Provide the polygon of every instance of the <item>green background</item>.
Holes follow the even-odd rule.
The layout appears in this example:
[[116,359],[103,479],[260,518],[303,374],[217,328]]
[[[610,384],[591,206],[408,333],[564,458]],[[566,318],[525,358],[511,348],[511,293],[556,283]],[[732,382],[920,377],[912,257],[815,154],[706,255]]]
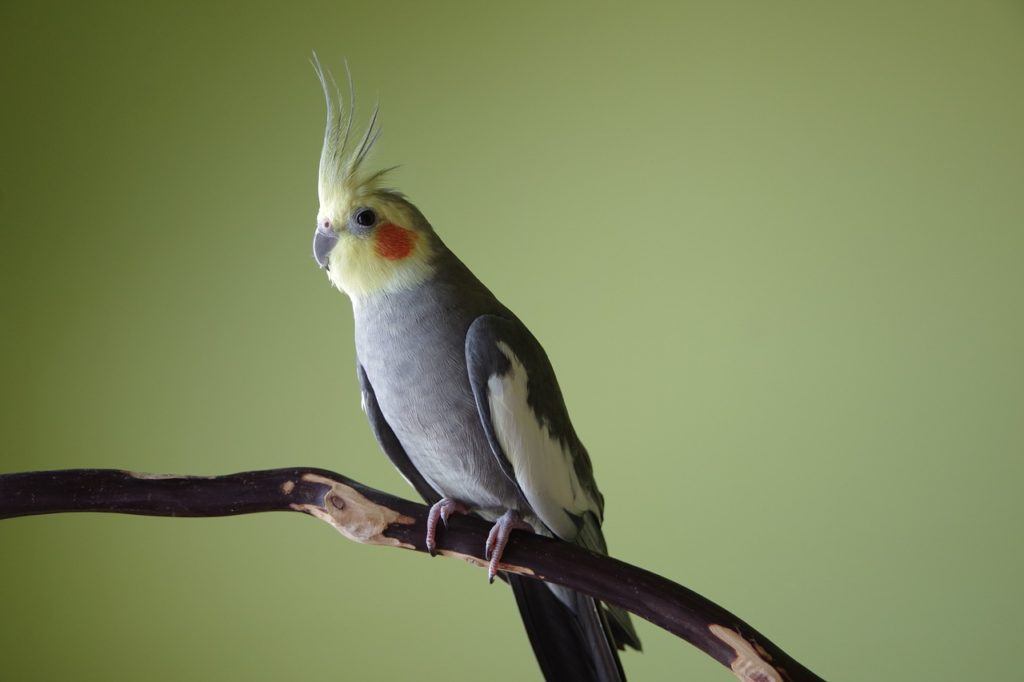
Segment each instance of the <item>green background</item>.
[[[308,57],[314,48],[337,72],[347,56],[365,111],[379,93],[385,132],[374,160],[403,166],[392,181],[418,204],[453,249],[529,324],[549,350],[607,499],[607,533],[614,554],[682,582],[740,614],[817,672],[832,680],[995,680],[1020,676],[1024,406],[1024,6],[1019,2],[729,2],[599,5],[387,3],[28,3],[0,4],[0,186],[2,326],[0,460],[2,471],[95,466],[201,475],[297,464],[331,468],[387,490],[413,495],[379,452],[359,409],[349,304],[317,270],[310,256],[323,103]],[[3,680],[533,679],[537,673],[509,593],[466,564],[351,544],[310,518],[283,514],[202,521],[72,514],[0,523],[0,663]],[[647,650],[624,658],[635,680],[726,680],[730,674],[699,652],[644,622],[638,625]]]

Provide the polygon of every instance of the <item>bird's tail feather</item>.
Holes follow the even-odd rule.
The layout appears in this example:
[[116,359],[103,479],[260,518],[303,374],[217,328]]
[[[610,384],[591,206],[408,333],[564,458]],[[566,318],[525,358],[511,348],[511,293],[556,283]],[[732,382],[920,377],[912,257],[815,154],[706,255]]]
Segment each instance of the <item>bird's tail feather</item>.
[[600,603],[591,597],[566,589],[563,599],[558,597],[548,585],[536,580],[512,574],[507,574],[535,655],[546,680],[562,682],[625,682],[625,675],[616,650],[615,626],[609,623],[608,615]]
[[618,649],[623,649],[627,646],[638,651],[642,651],[642,646],[628,613],[621,608],[605,604],[604,607],[608,623],[613,636],[613,639]]
[[[628,614],[625,610],[614,606],[604,605],[604,614],[613,636],[613,641],[618,649],[622,649],[628,646],[638,651],[642,648],[639,638]],[[587,512],[582,516],[578,534],[573,543],[600,554],[608,555],[607,545],[601,527],[601,522],[593,512]]]

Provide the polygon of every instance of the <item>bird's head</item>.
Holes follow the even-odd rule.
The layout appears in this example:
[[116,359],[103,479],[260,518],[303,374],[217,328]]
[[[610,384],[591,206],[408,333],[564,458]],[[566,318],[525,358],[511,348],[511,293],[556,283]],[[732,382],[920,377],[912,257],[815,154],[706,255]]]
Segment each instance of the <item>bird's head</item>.
[[414,286],[431,275],[435,243],[432,228],[419,211],[398,192],[381,187],[381,179],[391,169],[365,171],[363,165],[379,134],[378,111],[375,107],[365,132],[360,136],[353,131],[354,97],[350,77],[348,107],[344,106],[343,98],[332,77],[324,71],[314,55],[314,66],[322,84],[327,103],[327,119],[320,162],[318,183],[319,207],[313,243],[313,256],[335,286],[350,296],[355,303],[367,296]]

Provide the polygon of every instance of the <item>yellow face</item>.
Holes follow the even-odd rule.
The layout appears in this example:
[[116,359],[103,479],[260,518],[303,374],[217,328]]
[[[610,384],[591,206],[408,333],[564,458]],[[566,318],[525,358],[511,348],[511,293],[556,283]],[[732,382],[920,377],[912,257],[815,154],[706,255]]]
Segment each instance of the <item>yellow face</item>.
[[315,256],[334,285],[348,295],[356,306],[364,297],[381,292],[395,291],[413,286],[425,280],[433,270],[431,262],[433,253],[429,228],[415,209],[397,195],[383,191],[368,190],[364,191],[344,191],[322,198],[314,243]]
[[376,106],[360,141],[353,134],[353,106],[345,107],[332,77],[323,70],[314,55],[314,65],[323,88],[327,107],[327,119],[319,166],[318,189],[320,203],[314,240],[314,256],[318,264],[327,271],[331,282],[350,297],[357,307],[366,296],[412,287],[427,279],[433,271],[434,237],[429,224],[416,209],[399,194],[379,188],[378,183],[387,170],[368,173],[363,171],[363,164],[380,133]]

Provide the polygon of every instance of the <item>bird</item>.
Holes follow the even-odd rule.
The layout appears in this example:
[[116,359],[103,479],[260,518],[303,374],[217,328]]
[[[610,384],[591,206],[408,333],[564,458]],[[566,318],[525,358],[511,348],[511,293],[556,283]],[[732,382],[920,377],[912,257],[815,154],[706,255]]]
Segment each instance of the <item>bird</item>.
[[[314,55],[312,61],[326,100],[326,121],[318,171],[318,207],[312,254],[332,285],[350,298],[354,318],[356,366],[363,410],[382,450],[401,474],[430,507],[425,542],[434,555],[438,536],[453,514],[472,514],[493,524],[484,548],[490,582],[498,575],[502,555],[513,531],[530,532],[567,541],[598,553],[608,554],[602,530],[604,499],[596,484],[591,459],[572,425],[555,373],[542,346],[521,320],[506,307],[447,246],[418,208],[403,194],[382,184],[391,168],[368,170],[367,158],[381,132],[376,104],[361,135],[354,130],[355,93],[349,68],[347,102],[335,80]],[[533,651],[545,680],[615,682],[626,680],[618,651],[642,647],[628,612],[569,589],[503,571],[500,577],[511,585]]]

